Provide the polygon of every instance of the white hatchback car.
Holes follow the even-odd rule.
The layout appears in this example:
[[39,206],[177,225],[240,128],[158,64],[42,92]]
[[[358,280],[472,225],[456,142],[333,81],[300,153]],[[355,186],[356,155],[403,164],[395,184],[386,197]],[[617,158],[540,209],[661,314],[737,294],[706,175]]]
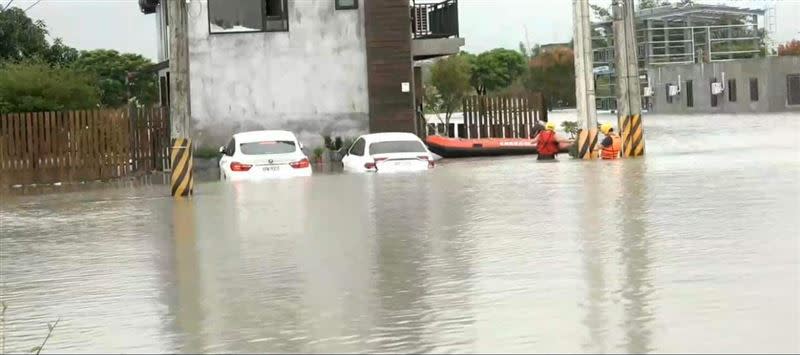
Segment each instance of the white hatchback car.
[[377,133],[360,136],[353,144],[346,153],[342,160],[345,172],[391,172],[424,171],[434,167],[433,155],[416,135],[409,133]]
[[291,131],[270,130],[268,131],[252,131],[235,134],[226,146],[220,147],[221,157],[219,163],[221,180],[237,181],[244,180],[258,180],[270,178],[279,178],[305,176],[312,176],[312,171],[309,160],[302,150],[302,145]]

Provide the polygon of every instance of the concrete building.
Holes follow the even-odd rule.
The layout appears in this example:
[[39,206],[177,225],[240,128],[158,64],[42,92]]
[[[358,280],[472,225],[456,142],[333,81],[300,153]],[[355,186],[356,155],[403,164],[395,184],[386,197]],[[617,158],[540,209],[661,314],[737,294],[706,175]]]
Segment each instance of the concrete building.
[[647,70],[652,85],[649,90],[652,94],[649,108],[651,112],[676,114],[693,113],[729,113],[795,111],[800,111],[800,57],[794,56],[749,59],[721,62],[659,66],[650,66]]
[[[421,125],[416,118],[416,90],[421,90],[421,71],[413,66],[416,61],[458,53],[465,40],[459,37],[457,0],[430,2],[402,0],[192,0],[188,2],[191,114],[194,124],[194,138],[199,146],[221,145],[234,131],[281,128],[295,131],[306,144],[319,144],[322,135],[353,136],[364,132],[397,131],[416,132]],[[144,14],[155,14],[159,36],[160,73],[163,105],[169,102],[168,84],[169,34],[165,0],[140,0],[140,8]]]
[[[754,9],[720,5],[694,4],[672,5],[636,11],[636,27],[637,49],[642,87],[646,86],[648,69],[652,67],[694,63],[711,63],[723,61],[761,57],[766,49],[766,34],[774,22],[766,9]],[[604,21],[593,24],[593,50],[598,108],[611,109],[615,107],[615,77],[613,21]],[[649,106],[649,98],[644,97],[643,106]]]

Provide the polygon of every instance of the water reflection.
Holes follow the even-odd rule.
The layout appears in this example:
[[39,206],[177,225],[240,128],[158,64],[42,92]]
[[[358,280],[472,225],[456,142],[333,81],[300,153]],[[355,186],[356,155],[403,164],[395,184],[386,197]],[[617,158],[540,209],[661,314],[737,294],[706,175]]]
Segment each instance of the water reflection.
[[[596,226],[602,226],[606,224],[601,215],[603,206],[607,204],[607,198],[616,195],[612,193],[603,193],[605,185],[616,185],[615,176],[603,176],[601,184],[585,184],[585,189],[582,194],[584,199],[580,204],[579,212],[580,216],[579,221],[580,226],[577,238],[581,241],[584,270],[587,292],[586,299],[587,304],[583,323],[589,332],[588,337],[582,346],[585,352],[603,353],[607,352],[608,339],[608,319],[605,309],[608,305],[606,278],[606,266],[610,235],[604,232],[608,230],[602,227],[599,233]],[[583,180],[592,180],[597,179],[598,173],[600,167],[587,165],[586,169],[582,175]]]
[[621,234],[620,257],[620,263],[623,270],[621,294],[623,299],[624,315],[622,326],[625,331],[624,346],[624,351],[628,353],[646,353],[656,350],[652,347],[651,340],[652,334],[651,325],[653,317],[650,301],[653,289],[650,276],[650,269],[652,261],[650,255],[650,240],[647,234],[646,223],[649,207],[648,203],[650,196],[647,186],[646,163],[643,159],[634,159],[622,164],[614,164],[615,171],[621,170],[620,182],[621,188],[620,198],[617,205],[617,213],[620,217],[619,229]]

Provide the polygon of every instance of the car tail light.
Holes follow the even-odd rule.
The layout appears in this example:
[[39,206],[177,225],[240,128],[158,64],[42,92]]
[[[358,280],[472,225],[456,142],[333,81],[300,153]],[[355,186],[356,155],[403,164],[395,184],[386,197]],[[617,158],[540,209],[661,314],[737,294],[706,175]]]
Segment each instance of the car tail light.
[[244,172],[249,171],[252,167],[253,166],[249,164],[245,164],[237,162],[231,162],[230,167],[231,171],[238,172]]
[[374,162],[369,162],[365,163],[364,167],[367,169],[373,169],[377,170],[377,163],[383,161],[387,160],[389,158],[383,157],[379,157],[377,158],[373,158]]
[[290,165],[291,167],[296,169],[307,168],[310,166],[310,163],[308,159],[307,158],[303,158],[302,160],[295,162],[290,163]]
[[424,156],[417,156],[418,159],[427,161],[428,162],[428,166],[429,168],[433,168],[435,165],[434,161],[428,156],[422,155]]

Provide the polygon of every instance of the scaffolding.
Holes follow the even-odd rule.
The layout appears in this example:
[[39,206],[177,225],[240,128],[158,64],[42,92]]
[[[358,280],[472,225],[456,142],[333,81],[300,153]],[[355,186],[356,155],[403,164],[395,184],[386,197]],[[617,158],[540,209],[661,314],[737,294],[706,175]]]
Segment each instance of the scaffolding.
[[[637,11],[636,15],[637,39],[637,55],[639,62],[641,83],[644,88],[648,88],[647,68],[653,66],[679,64],[706,63],[758,57],[764,54],[765,49],[766,27],[759,24],[759,19],[765,18],[766,10],[743,8],[721,5],[690,4],[683,6],[673,5]],[[614,41],[611,21],[593,23],[593,51],[598,109],[614,109],[616,105],[615,98]],[[649,92],[645,89],[643,105],[647,109]]]

